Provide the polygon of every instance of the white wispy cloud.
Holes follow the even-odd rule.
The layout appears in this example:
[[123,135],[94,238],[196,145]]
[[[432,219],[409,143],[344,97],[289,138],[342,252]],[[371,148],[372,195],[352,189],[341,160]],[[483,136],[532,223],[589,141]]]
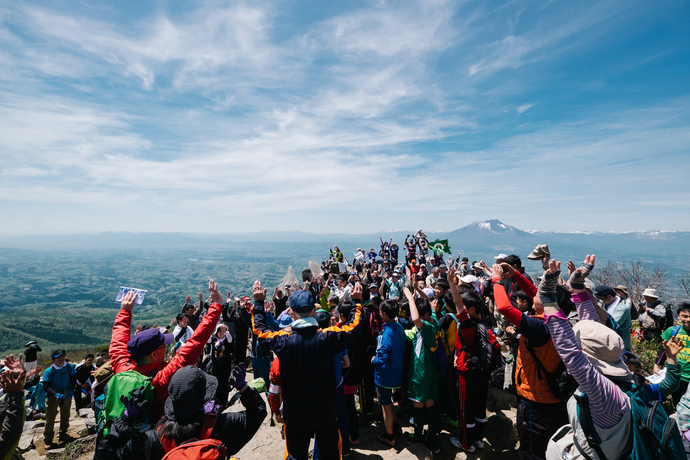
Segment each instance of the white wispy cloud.
[[[290,23],[289,7],[281,3],[200,3],[181,15],[158,8],[124,22],[88,8],[71,10],[46,4],[13,4],[0,7],[0,79],[6,89],[0,93],[0,203],[11,203],[18,231],[35,231],[37,220],[63,209],[75,214],[55,227],[67,231],[81,228],[151,230],[164,221],[170,230],[194,230],[176,219],[183,214],[190,222],[214,214],[228,231],[264,229],[265,220],[283,216],[284,228],[334,230],[322,217],[337,215],[354,230],[380,227],[377,218],[403,228],[412,211],[436,228],[446,228],[464,215],[487,213],[528,229],[538,227],[532,222],[524,224],[526,204],[587,212],[602,193],[621,206],[644,206],[687,194],[682,187],[688,141],[687,98],[676,97],[637,107],[619,103],[591,104],[567,119],[548,111],[555,104],[534,90],[550,77],[543,74],[543,63],[577,53],[630,19],[630,12],[613,2],[545,6],[506,4],[496,8],[472,3],[440,2],[369,3],[356,8],[340,5],[335,14]],[[665,176],[666,189],[651,191],[638,185],[650,176]],[[125,207],[138,217],[126,225],[112,216]],[[592,224],[615,229],[624,223],[605,215]],[[572,199],[572,183],[584,188],[581,201]],[[541,108],[525,117],[515,117],[537,105]],[[33,214],[23,228],[22,212]],[[85,222],[78,211],[96,218]]]
[[526,103],[516,108],[516,112],[519,114],[523,113],[536,105],[536,103]]

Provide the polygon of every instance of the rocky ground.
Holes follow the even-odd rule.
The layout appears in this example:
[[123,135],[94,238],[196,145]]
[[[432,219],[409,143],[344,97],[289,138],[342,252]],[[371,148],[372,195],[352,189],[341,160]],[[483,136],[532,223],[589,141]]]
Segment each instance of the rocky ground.
[[[466,454],[453,447],[450,442],[450,437],[456,434],[456,430],[446,426],[440,436],[441,453],[434,456],[426,446],[419,444],[408,445],[399,435],[396,440],[397,444],[395,448],[391,448],[379,442],[376,438],[382,432],[382,428],[376,424],[366,424],[364,419],[361,420],[360,445],[354,448],[349,458],[355,460],[409,460],[422,459],[445,460],[477,459],[488,460],[496,459],[517,460],[517,434],[515,430],[515,397],[503,391],[490,389],[488,405],[490,411],[486,427],[486,444],[484,449],[473,454]],[[92,458],[95,442],[93,412],[89,409],[82,409],[78,415],[72,408],[69,435],[79,439],[65,446],[47,451],[43,439],[44,421],[27,421],[15,458],[22,458],[26,460],[87,460]],[[284,458],[284,444],[279,426],[270,426],[270,417],[267,417],[257,434],[235,457],[239,460],[264,460]],[[242,409],[241,404],[235,403],[228,411],[238,411]],[[410,425],[401,419],[404,431],[411,431]]]

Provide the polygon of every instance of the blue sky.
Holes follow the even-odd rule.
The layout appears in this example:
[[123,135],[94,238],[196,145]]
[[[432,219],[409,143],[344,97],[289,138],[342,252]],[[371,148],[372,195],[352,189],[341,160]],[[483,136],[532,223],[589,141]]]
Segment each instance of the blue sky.
[[389,229],[453,230],[474,221],[495,218],[522,229],[581,231],[690,230],[690,9],[687,2],[597,1],[506,2],[384,1],[321,2],[288,0],[256,2],[22,2],[0,1],[0,210],[5,218],[0,235],[126,231],[230,232],[272,230],[361,233]]

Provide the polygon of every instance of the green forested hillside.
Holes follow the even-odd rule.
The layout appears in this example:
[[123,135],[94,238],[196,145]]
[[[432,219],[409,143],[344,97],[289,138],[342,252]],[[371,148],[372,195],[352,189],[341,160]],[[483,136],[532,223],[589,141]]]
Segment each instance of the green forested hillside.
[[218,251],[142,249],[122,251],[33,251],[13,249],[0,249],[0,353],[19,352],[29,340],[37,339],[45,353],[59,346],[69,349],[92,349],[109,343],[112,324],[119,306],[114,300],[120,286],[130,286],[148,290],[144,304],[135,310],[134,324],[166,324],[178,313],[186,295],[191,295],[195,301],[199,291],[207,295],[207,284],[210,277],[217,281],[223,293],[230,292],[234,295],[249,294],[254,279],[260,279],[269,287],[276,285],[285,274],[289,264],[300,270],[307,266],[310,255],[297,245],[282,249],[282,256],[276,256],[275,248],[268,244],[261,250],[226,250]]

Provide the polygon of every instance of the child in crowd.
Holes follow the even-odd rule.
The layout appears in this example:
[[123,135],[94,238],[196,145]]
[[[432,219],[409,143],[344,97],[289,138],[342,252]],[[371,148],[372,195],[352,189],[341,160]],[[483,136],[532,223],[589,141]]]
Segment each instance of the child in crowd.
[[440,421],[437,409],[434,404],[438,394],[437,377],[437,370],[433,352],[437,346],[436,335],[438,331],[438,323],[435,315],[428,300],[423,298],[416,299],[409,289],[405,286],[403,293],[408,301],[410,310],[410,320],[415,326],[407,332],[407,338],[413,342],[413,352],[408,371],[408,385],[407,394],[412,404],[414,435],[406,434],[405,438],[409,443],[424,442],[422,435],[425,422],[430,426],[426,440],[428,445],[435,454],[440,453],[440,448],[437,437],[440,427]]
[[399,307],[397,301],[387,300],[381,303],[380,312],[383,323],[383,328],[377,339],[376,355],[371,359],[374,367],[374,376],[379,403],[382,407],[385,432],[378,437],[379,441],[395,447],[394,424],[396,420],[392,400],[392,391],[401,387],[404,373],[405,334],[402,326],[395,321]]

